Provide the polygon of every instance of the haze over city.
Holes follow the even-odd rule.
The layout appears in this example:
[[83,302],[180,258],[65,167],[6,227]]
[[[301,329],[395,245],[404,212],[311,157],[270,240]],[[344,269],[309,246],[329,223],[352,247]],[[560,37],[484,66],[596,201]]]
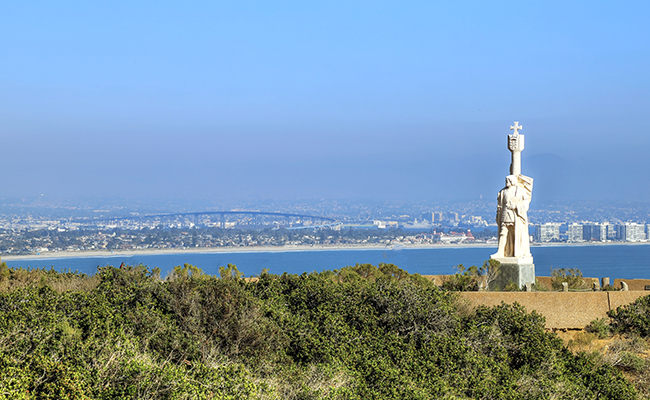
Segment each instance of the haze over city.
[[491,200],[502,186],[510,159],[504,140],[513,121],[520,121],[526,138],[522,172],[536,179],[533,203],[573,200],[645,201],[648,197],[650,78],[648,2],[547,2],[536,4],[517,2],[252,2],[229,3],[109,2],[5,3],[1,6],[0,125],[3,165],[0,175],[1,197],[114,198],[153,200],[214,199],[226,204],[243,200],[316,198],[394,200]]

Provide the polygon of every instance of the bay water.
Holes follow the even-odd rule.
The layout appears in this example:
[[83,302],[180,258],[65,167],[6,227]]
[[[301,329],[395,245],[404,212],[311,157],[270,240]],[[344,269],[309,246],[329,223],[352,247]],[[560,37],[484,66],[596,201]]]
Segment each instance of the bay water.
[[[206,273],[218,275],[220,266],[235,264],[239,270],[247,276],[259,275],[264,268],[275,274],[287,273],[298,274],[315,271],[332,270],[361,263],[379,264],[383,262],[392,263],[409,272],[427,275],[452,274],[456,272],[455,266],[462,264],[467,267],[473,265],[480,266],[497,249],[488,247],[459,247],[450,248],[350,249],[299,251],[239,252],[160,254],[97,257],[41,258],[13,260],[6,261],[9,267],[52,268],[59,271],[68,270],[77,271],[91,275],[97,272],[97,267],[143,264],[151,268],[157,267],[161,269],[161,276],[166,276],[175,266],[187,263],[198,266]],[[538,246],[531,248],[535,263],[537,276],[550,276],[551,268],[579,268],[585,277],[603,277],[631,279],[650,278],[650,245],[643,244],[635,245],[604,245]]]

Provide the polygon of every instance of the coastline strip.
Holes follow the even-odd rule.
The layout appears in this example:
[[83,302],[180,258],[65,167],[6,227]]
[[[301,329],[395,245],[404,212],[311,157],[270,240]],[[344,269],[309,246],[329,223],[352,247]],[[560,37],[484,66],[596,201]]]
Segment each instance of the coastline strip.
[[[15,255],[9,254],[2,255],[2,259],[6,261],[55,259],[64,258],[85,258],[98,257],[103,258],[151,255],[192,254],[228,253],[289,252],[365,250],[375,250],[394,251],[416,249],[447,249],[470,248],[496,248],[496,244],[476,243],[468,244],[407,244],[398,243],[390,245],[308,245],[262,246],[220,247],[201,247],[178,249],[150,249],[100,250],[62,251]],[[606,246],[621,246],[650,245],[650,242],[596,242],[592,243],[547,243],[531,246],[532,248],[539,247],[562,247],[566,246],[577,247]]]

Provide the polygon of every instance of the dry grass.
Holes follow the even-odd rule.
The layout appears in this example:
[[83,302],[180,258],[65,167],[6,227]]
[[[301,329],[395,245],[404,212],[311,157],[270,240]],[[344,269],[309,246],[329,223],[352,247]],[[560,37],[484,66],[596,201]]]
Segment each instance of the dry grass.
[[570,330],[556,333],[573,353],[581,352],[596,353],[602,362],[616,367],[623,372],[624,376],[634,385],[641,399],[650,400],[650,341],[635,335],[616,335],[603,339],[598,339],[597,335],[583,330]]
[[588,352],[599,351],[608,345],[611,339],[598,339],[597,335],[583,330],[569,330],[561,332],[555,332],[564,342],[569,349],[575,353],[582,351]]

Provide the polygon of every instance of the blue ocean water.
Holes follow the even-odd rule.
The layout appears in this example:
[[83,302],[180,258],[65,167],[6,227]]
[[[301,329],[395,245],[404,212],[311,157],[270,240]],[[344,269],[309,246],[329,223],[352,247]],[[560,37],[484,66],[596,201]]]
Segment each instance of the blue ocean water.
[[[381,249],[365,250],[331,250],[268,252],[204,253],[167,254],[97,257],[45,258],[6,261],[10,267],[52,268],[60,270],[68,269],[94,275],[98,266],[127,264],[131,265],[144,264],[148,266],[161,268],[163,277],[176,266],[186,263],[195,265],[209,274],[218,274],[219,267],[234,263],[246,276],[259,275],[263,269],[279,274],[285,272],[297,274],[307,272],[337,269],[358,263],[370,263],[376,265],[382,262],[392,263],[412,273],[429,274],[453,274],[457,264],[480,266],[496,249],[485,247],[459,247],[453,248],[404,249],[398,250]],[[544,246],[531,248],[538,276],[549,276],[551,268],[579,268],[585,277],[604,277],[634,279],[639,278],[650,278],[650,245],[586,245],[582,246]]]

